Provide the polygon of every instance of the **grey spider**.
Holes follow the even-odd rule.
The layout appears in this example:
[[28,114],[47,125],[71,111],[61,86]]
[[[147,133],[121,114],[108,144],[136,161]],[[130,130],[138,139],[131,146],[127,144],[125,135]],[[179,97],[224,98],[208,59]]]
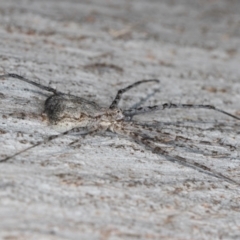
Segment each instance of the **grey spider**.
[[[124,88],[119,90],[115,98],[109,108],[103,108],[96,103],[74,95],[66,94],[55,89],[32,81],[22,76],[12,73],[7,73],[9,74],[0,75],[0,79],[7,78],[15,78],[33,85],[41,89],[53,93],[46,100],[44,106],[44,112],[47,116],[51,124],[68,123],[72,124],[74,127],[57,135],[50,136],[46,139],[1,160],[0,162],[5,162],[24,152],[53,140],[67,134],[76,133],[82,136],[89,134],[93,135],[109,131],[124,136],[128,137],[156,153],[165,156],[166,159],[190,167],[218,178],[221,178],[231,183],[240,184],[230,178],[218,172],[212,170],[206,166],[179,156],[173,155],[168,151],[156,144],[156,142],[163,143],[172,146],[176,146],[188,141],[189,139],[178,137],[172,137],[158,129],[155,129],[146,125],[142,125],[132,121],[133,116],[165,109],[174,108],[199,109],[199,108],[213,110],[229,116],[240,121],[240,118],[220,109],[210,105],[183,104],[167,103],[160,105],[134,108],[134,109],[121,110],[118,106],[122,96],[125,92],[141,84],[145,83],[154,82],[158,83],[160,81],[156,79],[143,80],[136,82]],[[146,133],[150,131],[154,134],[150,136]]]

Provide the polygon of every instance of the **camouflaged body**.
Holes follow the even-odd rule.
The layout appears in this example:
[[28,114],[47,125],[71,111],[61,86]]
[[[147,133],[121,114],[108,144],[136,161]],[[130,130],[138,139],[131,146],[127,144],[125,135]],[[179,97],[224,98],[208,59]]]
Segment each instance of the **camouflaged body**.
[[83,98],[65,94],[56,94],[58,95],[53,95],[48,98],[45,102],[45,104],[44,113],[47,114],[50,123],[53,124],[57,124],[59,123],[68,121],[69,122],[78,122],[78,123],[84,120],[84,118],[94,118],[101,114],[105,113],[104,109],[94,102],[83,99]]

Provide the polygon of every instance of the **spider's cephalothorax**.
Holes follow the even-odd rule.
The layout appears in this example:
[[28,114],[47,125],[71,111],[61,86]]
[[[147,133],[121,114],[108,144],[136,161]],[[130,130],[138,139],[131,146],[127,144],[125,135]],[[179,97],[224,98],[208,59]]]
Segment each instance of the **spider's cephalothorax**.
[[[170,161],[177,162],[181,164],[195,169],[213,176],[239,185],[240,184],[224,175],[213,170],[191,159],[181,157],[172,153],[171,149],[184,145],[187,148],[192,148],[193,144],[197,144],[201,145],[201,141],[197,141],[174,135],[169,136],[169,134],[157,129],[131,121],[134,115],[147,113],[172,108],[199,109],[197,108],[213,110],[229,116],[240,121],[240,118],[211,105],[206,105],[165,103],[161,105],[149,106],[123,110],[119,109],[118,105],[123,93],[143,83],[155,82],[159,82],[159,80],[153,79],[139,81],[124,88],[119,90],[115,98],[108,108],[103,108],[96,103],[74,95],[66,94],[55,89],[34,82],[16,74],[5,74],[0,77],[1,78],[11,77],[31,84],[41,89],[53,93],[45,100],[44,112],[47,116],[50,123],[53,124],[58,125],[62,123],[68,125],[67,130],[57,135],[50,136],[46,139],[13,155],[0,160],[0,162],[5,162],[20,154],[40,145],[48,142],[67,134],[76,133],[80,136],[83,136],[89,134],[98,134],[106,131],[110,131],[129,138],[151,150],[155,153],[162,155]],[[195,148],[199,151],[198,146],[194,145]]]
[[111,126],[115,126],[113,125],[118,124],[124,120],[124,116],[121,110],[117,108],[115,109],[107,109],[105,113],[103,114],[98,116],[97,119],[99,123],[99,127],[100,126],[106,127],[106,130],[111,128],[109,127]]

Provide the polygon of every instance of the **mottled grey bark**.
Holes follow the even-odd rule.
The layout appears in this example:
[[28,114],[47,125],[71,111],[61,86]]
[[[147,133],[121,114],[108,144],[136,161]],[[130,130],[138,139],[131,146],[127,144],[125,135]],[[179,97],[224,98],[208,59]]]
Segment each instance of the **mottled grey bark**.
[[[240,86],[240,2],[225,0],[209,1],[205,0],[151,1],[138,0],[130,1],[119,0],[113,1],[96,0],[72,1],[65,0],[19,1],[0,1],[0,59],[1,73],[12,72],[23,75],[35,81],[97,102],[103,106],[108,106],[114,98],[117,90],[140,79],[157,78],[161,80],[160,86],[150,84],[140,86],[126,94],[120,106],[124,109],[134,106],[143,99],[147,98],[143,105],[161,104],[165,102],[210,104],[239,116]],[[63,137],[48,144],[42,145],[0,165],[0,239],[193,239],[240,239],[240,219],[239,186],[169,161],[164,157],[151,152],[128,139],[115,136],[91,136],[70,145],[79,137],[74,135]],[[171,149],[174,154],[191,159],[240,182],[239,131],[240,124],[235,120],[221,114],[206,110],[168,110],[136,118],[140,121],[168,122],[174,124],[162,127],[172,135],[185,136],[200,143]],[[0,153],[1,159],[28,147],[52,134],[57,134],[60,130],[51,126],[41,115],[44,101],[49,94],[32,86],[13,79],[0,80]],[[206,145],[203,141],[210,142],[213,146]],[[174,127],[179,120],[180,127]]]

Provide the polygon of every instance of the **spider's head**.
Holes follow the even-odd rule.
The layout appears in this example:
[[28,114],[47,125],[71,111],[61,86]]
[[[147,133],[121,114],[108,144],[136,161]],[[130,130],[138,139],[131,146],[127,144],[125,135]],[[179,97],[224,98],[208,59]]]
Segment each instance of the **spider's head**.
[[111,109],[113,120],[118,121],[125,119],[124,118],[124,116],[121,109],[117,108],[112,110]]
[[104,118],[106,122],[107,121],[111,124],[117,121],[120,121],[124,119],[124,116],[121,109],[117,108],[113,109],[108,109],[104,115],[103,116],[103,120]]

